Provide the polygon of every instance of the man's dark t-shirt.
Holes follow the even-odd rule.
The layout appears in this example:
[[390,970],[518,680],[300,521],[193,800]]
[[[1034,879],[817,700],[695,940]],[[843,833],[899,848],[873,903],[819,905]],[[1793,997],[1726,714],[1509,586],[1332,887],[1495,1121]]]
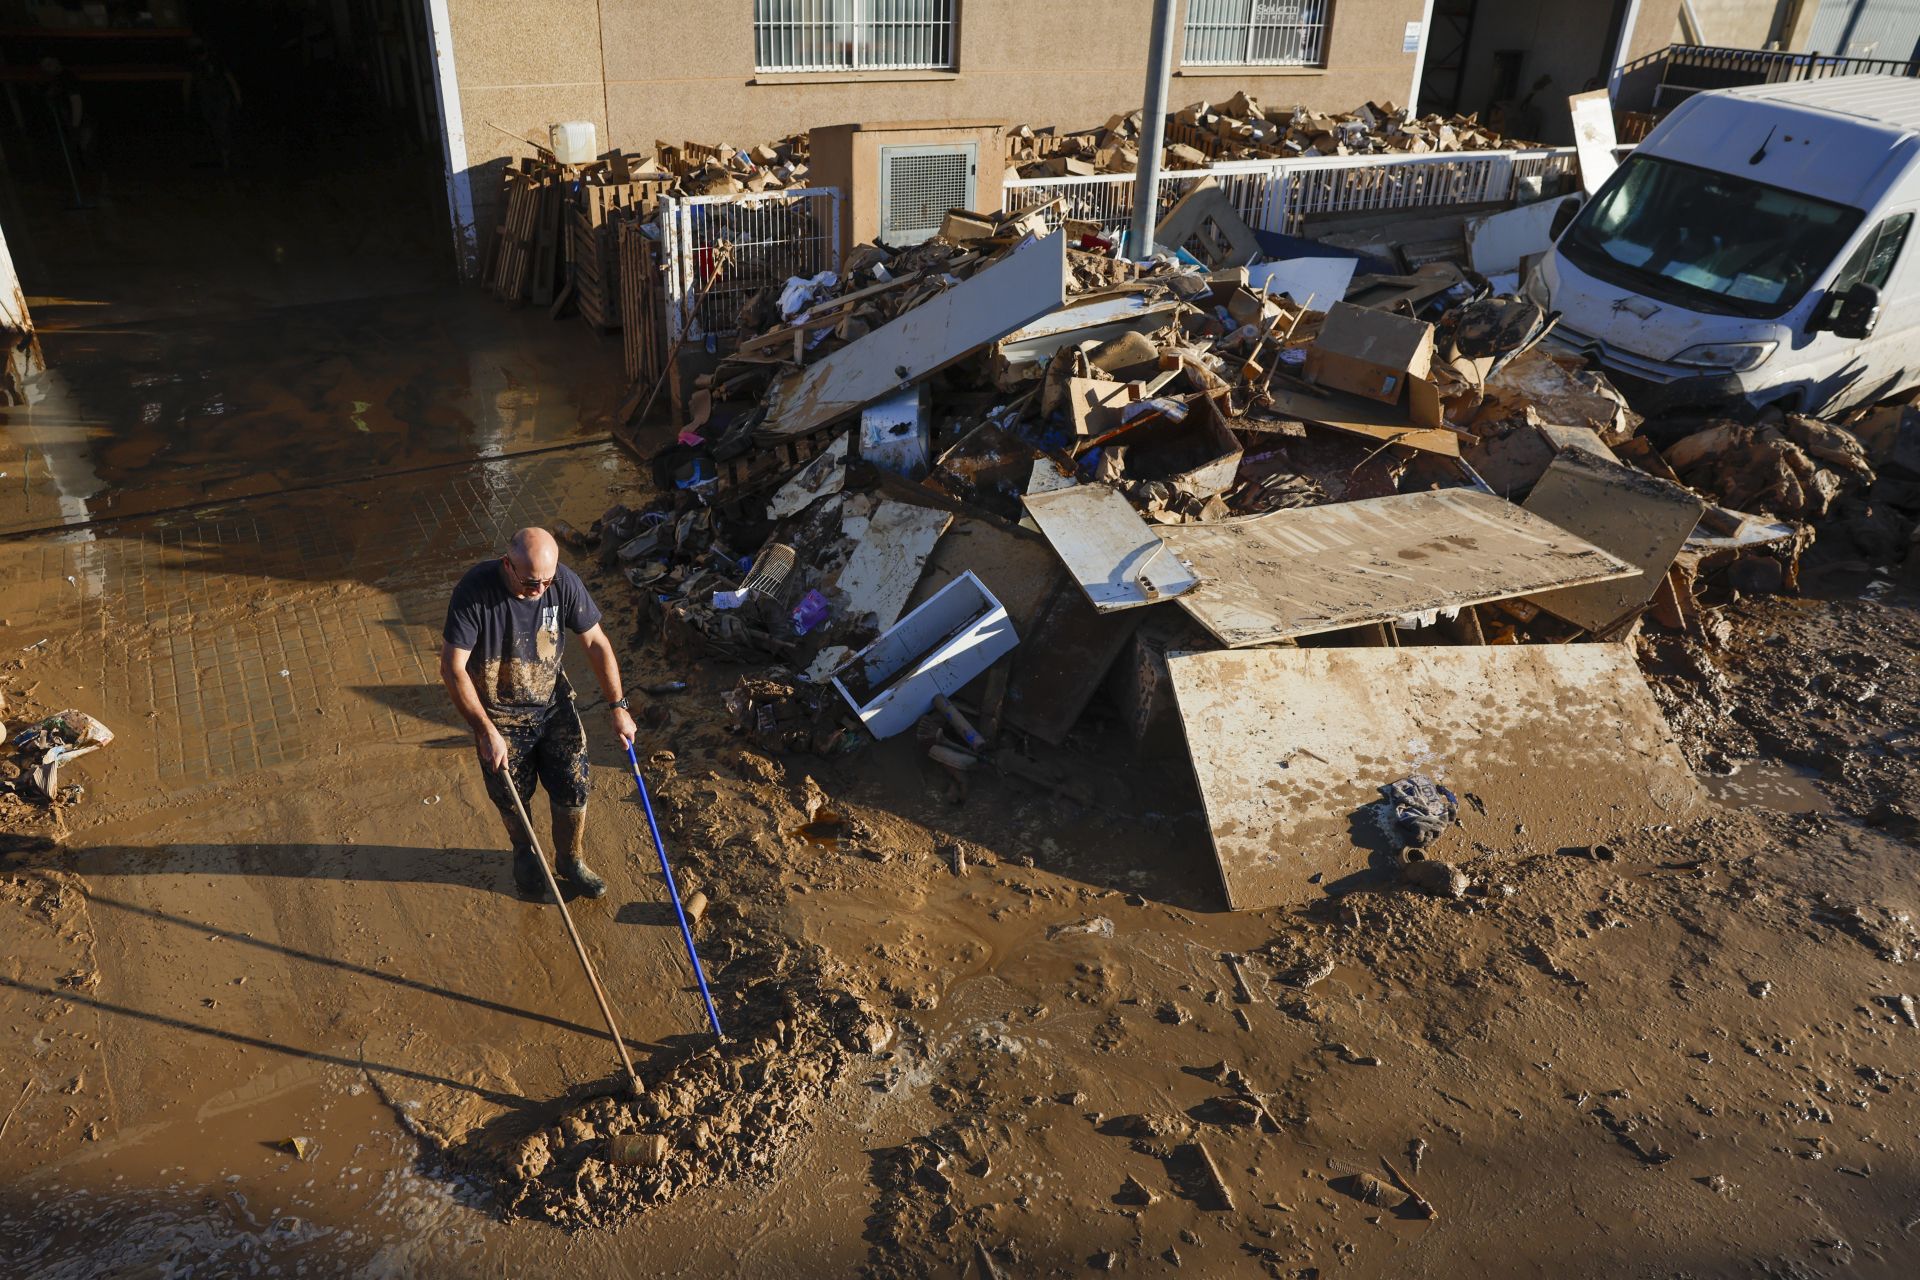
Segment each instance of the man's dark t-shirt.
[[472,650],[467,668],[485,708],[496,725],[538,724],[560,703],[568,685],[560,671],[565,629],[581,634],[599,622],[601,614],[580,578],[563,564],[557,567],[553,584],[535,600],[514,598],[507,586],[500,560],[479,563],[465,574],[453,592],[442,636],[456,648]]

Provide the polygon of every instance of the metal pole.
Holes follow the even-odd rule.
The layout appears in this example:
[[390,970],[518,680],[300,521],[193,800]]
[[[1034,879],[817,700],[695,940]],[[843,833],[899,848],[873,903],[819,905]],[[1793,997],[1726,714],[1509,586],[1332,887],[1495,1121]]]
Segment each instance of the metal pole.
[[649,794],[633,746],[629,742],[627,752],[647,821],[650,834],[658,855],[663,877],[667,885],[709,1022],[717,1039],[725,1039],[710,993],[705,974],[697,953],[689,924],[671,871],[652,807]]
[[1158,188],[1162,167],[1168,90],[1172,60],[1175,0],[1156,0],[1141,124],[1141,142],[1135,184],[1133,217],[1126,254],[1135,261],[1151,257],[1158,210]]

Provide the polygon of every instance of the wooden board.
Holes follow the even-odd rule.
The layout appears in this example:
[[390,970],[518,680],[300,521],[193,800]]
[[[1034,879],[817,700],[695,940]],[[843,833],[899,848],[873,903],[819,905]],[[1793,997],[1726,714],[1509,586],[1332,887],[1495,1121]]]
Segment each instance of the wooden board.
[[1107,485],[1088,484],[1026,494],[1021,501],[1094,607],[1101,612],[1135,608],[1177,596],[1198,584],[1121,494]]
[[1557,457],[1527,497],[1524,508],[1592,542],[1640,569],[1642,575],[1528,595],[1528,601],[1588,631],[1601,631],[1647,603],[1700,520],[1705,505],[1691,490],[1572,448]]
[[1460,435],[1445,428],[1423,428],[1410,423],[1406,411],[1354,396],[1310,393],[1284,389],[1270,390],[1270,412],[1357,436],[1457,458],[1460,453]]
[[1562,645],[1377,649],[1279,648],[1170,656],[1167,663],[1230,908],[1242,910],[1294,904],[1391,874],[1399,846],[1380,822],[1378,787],[1419,772],[1458,795],[1460,827],[1443,834],[1426,855],[1441,860],[1466,860],[1480,843],[1494,850],[1587,847],[1643,825],[1679,821],[1699,811],[1705,801],[1626,645]]
[[1542,591],[1637,574],[1635,567],[1509,502],[1474,490],[1456,489],[1389,496],[1210,523],[1164,527],[1160,536],[1201,583],[1177,601],[1231,649]]
[[813,432],[949,365],[1064,303],[1068,281],[1064,235],[1059,232],[1017,250],[887,324],[775,384],[762,438],[774,439]]

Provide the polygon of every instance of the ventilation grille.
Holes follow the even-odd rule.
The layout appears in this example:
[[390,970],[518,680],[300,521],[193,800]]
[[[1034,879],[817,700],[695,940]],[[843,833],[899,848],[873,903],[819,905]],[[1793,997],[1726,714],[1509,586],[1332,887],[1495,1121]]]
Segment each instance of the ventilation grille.
[[959,148],[891,148],[883,150],[883,185],[881,238],[892,245],[924,241],[938,230],[948,209],[968,207],[972,197],[973,147]]

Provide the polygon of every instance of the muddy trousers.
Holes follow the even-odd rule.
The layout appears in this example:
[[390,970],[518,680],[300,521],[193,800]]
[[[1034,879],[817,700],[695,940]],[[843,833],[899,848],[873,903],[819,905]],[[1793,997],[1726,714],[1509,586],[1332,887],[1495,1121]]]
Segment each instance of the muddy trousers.
[[486,771],[485,782],[490,799],[495,803],[516,852],[532,849],[507,786],[514,787],[531,816],[531,805],[537,784],[547,791],[553,820],[556,857],[578,856],[582,820],[589,792],[589,764],[585,730],[571,698],[566,698],[539,723],[528,725],[497,724],[507,746],[507,767],[501,771]]

